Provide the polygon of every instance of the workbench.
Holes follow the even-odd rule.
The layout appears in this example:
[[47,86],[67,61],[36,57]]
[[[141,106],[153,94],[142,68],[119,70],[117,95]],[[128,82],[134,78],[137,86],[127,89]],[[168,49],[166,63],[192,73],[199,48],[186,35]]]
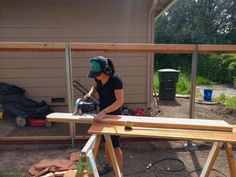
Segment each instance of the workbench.
[[[93,134],[94,141],[90,140],[93,145],[86,144],[86,146],[91,148],[86,148],[85,153],[93,147],[94,148],[94,155],[95,159],[99,147],[101,136],[104,135],[108,148],[109,155],[110,155],[115,176],[120,177],[120,171],[114,152],[110,136],[113,135],[131,137],[145,137],[162,139],[185,140],[191,140],[210,141],[214,143],[210,151],[202,171],[200,177],[208,177],[212,169],[216,159],[222,146],[224,145],[227,157],[231,177],[236,177],[236,170],[235,161],[233,155],[232,144],[236,144],[236,129],[224,121],[217,120],[213,120],[169,118],[142,117],[130,116],[111,116],[109,115],[104,119],[100,122],[93,121],[93,116],[89,115],[79,116],[80,115],[74,116],[70,113],[54,113],[47,116],[48,121],[59,122],[90,123],[92,125],[88,131],[89,134]],[[95,176],[99,176],[97,172]]]

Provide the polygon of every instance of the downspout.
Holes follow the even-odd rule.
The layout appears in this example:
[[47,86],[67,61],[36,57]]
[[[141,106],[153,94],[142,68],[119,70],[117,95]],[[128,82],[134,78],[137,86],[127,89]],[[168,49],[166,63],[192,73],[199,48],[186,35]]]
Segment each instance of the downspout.
[[[147,58],[147,107],[148,109],[151,108],[151,103],[153,99],[153,76],[154,58],[154,54],[148,53]],[[158,0],[153,0],[153,1],[148,13],[148,20],[147,37],[148,35],[147,43],[154,43],[154,29],[155,7],[157,6],[158,2]]]

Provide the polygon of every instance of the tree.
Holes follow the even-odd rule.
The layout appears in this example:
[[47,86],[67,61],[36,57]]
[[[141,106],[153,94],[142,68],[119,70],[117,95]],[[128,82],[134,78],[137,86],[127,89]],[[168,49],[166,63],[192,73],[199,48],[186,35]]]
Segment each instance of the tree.
[[156,22],[156,31],[155,29],[156,37],[156,43],[168,43],[203,44],[235,44],[235,40],[236,8],[236,4],[235,0],[178,0],[174,6],[168,11],[161,16]]

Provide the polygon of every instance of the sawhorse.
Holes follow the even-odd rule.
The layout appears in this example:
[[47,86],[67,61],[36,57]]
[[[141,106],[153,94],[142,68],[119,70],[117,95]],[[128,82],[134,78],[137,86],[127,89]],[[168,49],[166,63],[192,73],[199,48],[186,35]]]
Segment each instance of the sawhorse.
[[209,177],[211,171],[222,146],[224,144],[225,148],[228,161],[231,177],[236,177],[236,168],[231,143],[236,143],[236,134],[231,132],[206,131],[200,130],[192,130],[174,129],[152,128],[133,127],[131,130],[127,131],[124,126],[119,126],[103,124],[93,124],[93,126],[89,129],[89,133],[100,135],[104,135],[106,139],[106,144],[107,142],[110,157],[112,162],[114,173],[116,177],[121,177],[119,168],[114,151],[111,140],[110,135],[127,136],[133,136],[158,138],[165,139],[188,140],[193,140],[210,141],[214,142],[206,161],[202,171],[200,177]]

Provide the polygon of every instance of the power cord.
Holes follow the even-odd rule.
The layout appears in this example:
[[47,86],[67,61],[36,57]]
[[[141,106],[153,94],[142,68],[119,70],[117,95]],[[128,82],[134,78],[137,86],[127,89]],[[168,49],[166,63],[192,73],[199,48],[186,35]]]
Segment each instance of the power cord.
[[[202,171],[202,169],[196,169],[198,170],[193,170],[188,172],[186,175],[186,177],[187,177],[191,174],[195,172]],[[210,171],[215,171],[219,173],[225,177],[227,177],[224,173],[218,170],[214,169],[213,169]]]
[[[152,163],[150,163],[145,167],[147,168],[133,173],[125,174],[123,175],[126,176],[130,176],[135,175],[137,174],[147,172],[145,171],[149,170],[155,165],[161,162],[169,160],[176,161],[181,164],[181,167],[178,169],[169,169],[171,168],[165,169],[158,169],[158,171],[165,172],[169,172],[173,173],[180,172],[186,169],[184,162],[182,160],[174,158],[163,158],[165,159],[161,159]],[[185,177],[189,177],[189,175],[195,172],[201,171],[203,169],[198,169],[196,170],[188,171],[188,172]],[[224,173],[218,170],[214,169],[211,170],[219,173],[225,177],[227,177]]]
[[161,159],[152,163],[148,164],[146,167],[146,169],[149,169],[154,165],[164,161],[168,161],[166,160],[170,161],[170,160],[179,162],[181,164],[182,168],[177,169],[173,169],[167,168],[169,169],[159,170],[161,171],[176,172],[183,171],[185,169],[185,165],[183,161],[179,159],[173,158],[163,158],[165,159]]
[[161,169],[158,171],[173,172],[171,173],[183,171],[185,169],[185,165],[183,161],[179,159],[173,158],[163,158],[165,159],[161,159],[152,163],[149,163],[146,167],[146,169],[141,170],[134,173],[126,174],[123,175],[125,176],[129,176],[141,173],[143,173],[148,170],[149,170],[155,165],[161,162],[169,160],[176,161],[180,163],[181,164],[181,168],[177,169],[173,169],[167,168],[169,169],[163,169],[163,170]]

